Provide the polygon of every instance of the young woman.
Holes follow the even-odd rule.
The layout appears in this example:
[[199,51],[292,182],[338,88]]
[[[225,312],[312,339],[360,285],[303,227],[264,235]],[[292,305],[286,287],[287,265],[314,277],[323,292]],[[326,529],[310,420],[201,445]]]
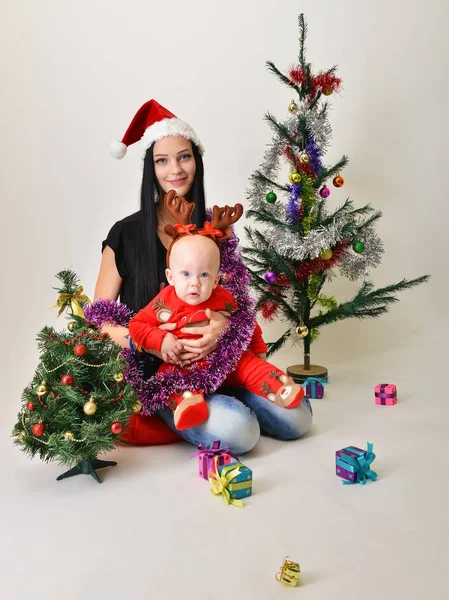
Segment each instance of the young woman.
[[[117,159],[124,156],[129,145],[141,140],[144,153],[140,211],[115,223],[103,244],[102,260],[93,300],[119,300],[135,313],[144,306],[168,283],[165,278],[165,252],[172,239],[163,231],[166,224],[175,224],[173,218],[160,200],[171,189],[195,204],[193,222],[202,227],[205,219],[205,201],[203,181],[203,148],[193,129],[155,101],[151,99],[139,109],[121,141],[111,144],[111,152]],[[312,412],[309,401],[305,398],[298,407],[287,411],[259,396],[244,389],[220,390],[208,397],[209,418],[201,425],[179,432],[184,439],[195,444],[209,445],[216,439],[229,446],[238,455],[253,449],[259,438],[260,431],[284,440],[301,437],[308,429],[312,420]],[[215,349],[217,338],[225,333],[228,323],[226,317],[211,310],[209,326],[189,328],[189,333],[201,335],[200,339],[183,341],[184,352],[177,357],[161,356],[154,350],[145,362],[145,377],[151,377],[157,370],[161,360],[186,364],[203,358]],[[131,443],[166,443],[177,439],[172,412],[168,407],[157,411],[157,418],[134,415],[125,440]],[[128,328],[109,321],[102,328],[121,347],[133,347]],[[161,328],[172,329],[176,324],[164,324]]]

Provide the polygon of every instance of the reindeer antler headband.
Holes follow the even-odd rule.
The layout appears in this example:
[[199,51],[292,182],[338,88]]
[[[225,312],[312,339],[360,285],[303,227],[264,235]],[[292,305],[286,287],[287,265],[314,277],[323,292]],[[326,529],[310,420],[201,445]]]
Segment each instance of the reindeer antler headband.
[[175,242],[188,235],[200,235],[209,236],[217,245],[232,236],[232,232],[231,225],[238,221],[243,213],[243,205],[237,204],[233,207],[226,206],[224,207],[213,206],[212,217],[211,222],[205,222],[203,229],[196,230],[196,225],[189,222],[195,206],[194,202],[189,202],[183,197],[177,197],[175,190],[171,190],[165,195],[164,202],[166,208],[176,221],[176,225],[166,224],[164,230],[173,240],[167,250],[166,263],[168,268],[171,250]]

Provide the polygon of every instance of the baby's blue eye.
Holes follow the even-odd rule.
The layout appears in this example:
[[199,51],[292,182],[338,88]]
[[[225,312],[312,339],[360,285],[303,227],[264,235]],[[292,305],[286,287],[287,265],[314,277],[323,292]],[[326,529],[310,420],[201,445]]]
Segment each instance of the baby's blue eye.
[[206,278],[210,275],[206,272],[205,272],[201,274],[201,275],[202,278]]
[[183,276],[187,277],[189,276],[189,272],[187,271],[183,271],[182,274]]

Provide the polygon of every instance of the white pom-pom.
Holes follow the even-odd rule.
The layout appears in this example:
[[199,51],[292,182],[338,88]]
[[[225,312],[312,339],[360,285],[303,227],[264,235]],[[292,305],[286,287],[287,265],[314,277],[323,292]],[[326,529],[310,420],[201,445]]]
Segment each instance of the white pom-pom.
[[110,143],[109,148],[109,152],[113,158],[117,159],[121,159],[126,155],[127,151],[127,146],[123,143],[118,141],[114,141]]

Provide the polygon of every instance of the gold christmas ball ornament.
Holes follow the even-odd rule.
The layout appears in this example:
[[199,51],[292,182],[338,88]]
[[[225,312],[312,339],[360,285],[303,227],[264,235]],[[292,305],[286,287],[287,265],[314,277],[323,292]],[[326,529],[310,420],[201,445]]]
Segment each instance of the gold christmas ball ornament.
[[333,88],[330,86],[323,88],[322,91],[323,95],[328,96],[330,96],[333,92]]
[[120,383],[124,380],[124,377],[123,372],[117,372],[113,377],[113,378],[115,382]]
[[303,338],[307,336],[309,331],[307,327],[303,324],[296,327],[296,334],[297,334],[299,338]]
[[299,157],[299,159],[302,164],[309,164],[310,160],[309,155],[305,152],[303,152]]
[[67,327],[68,331],[73,332],[76,328],[77,322],[72,320],[68,322]]
[[19,442],[24,443],[26,435],[26,431],[25,430],[21,430],[18,435],[17,437]]
[[295,114],[298,112],[299,108],[296,102],[292,99],[288,106],[288,110],[291,114]]
[[97,406],[93,400],[92,398],[87,402],[85,403],[83,409],[86,415],[91,415],[95,414],[96,410],[97,410]]
[[142,409],[142,405],[140,401],[136,400],[138,401],[134,402],[131,408],[132,412],[137,413]]
[[332,251],[329,247],[329,249],[323,249],[320,253],[320,255],[319,255],[322,260],[329,260],[332,256]]
[[300,183],[301,179],[301,175],[298,172],[294,171],[289,175],[289,180],[291,184],[296,184]]
[[75,436],[72,431],[67,431],[63,433],[63,438],[66,440],[70,441],[74,441],[75,440]]
[[42,396],[46,395],[48,393],[48,389],[45,381],[41,381],[43,382],[38,386],[36,390],[36,394],[41,397]]

